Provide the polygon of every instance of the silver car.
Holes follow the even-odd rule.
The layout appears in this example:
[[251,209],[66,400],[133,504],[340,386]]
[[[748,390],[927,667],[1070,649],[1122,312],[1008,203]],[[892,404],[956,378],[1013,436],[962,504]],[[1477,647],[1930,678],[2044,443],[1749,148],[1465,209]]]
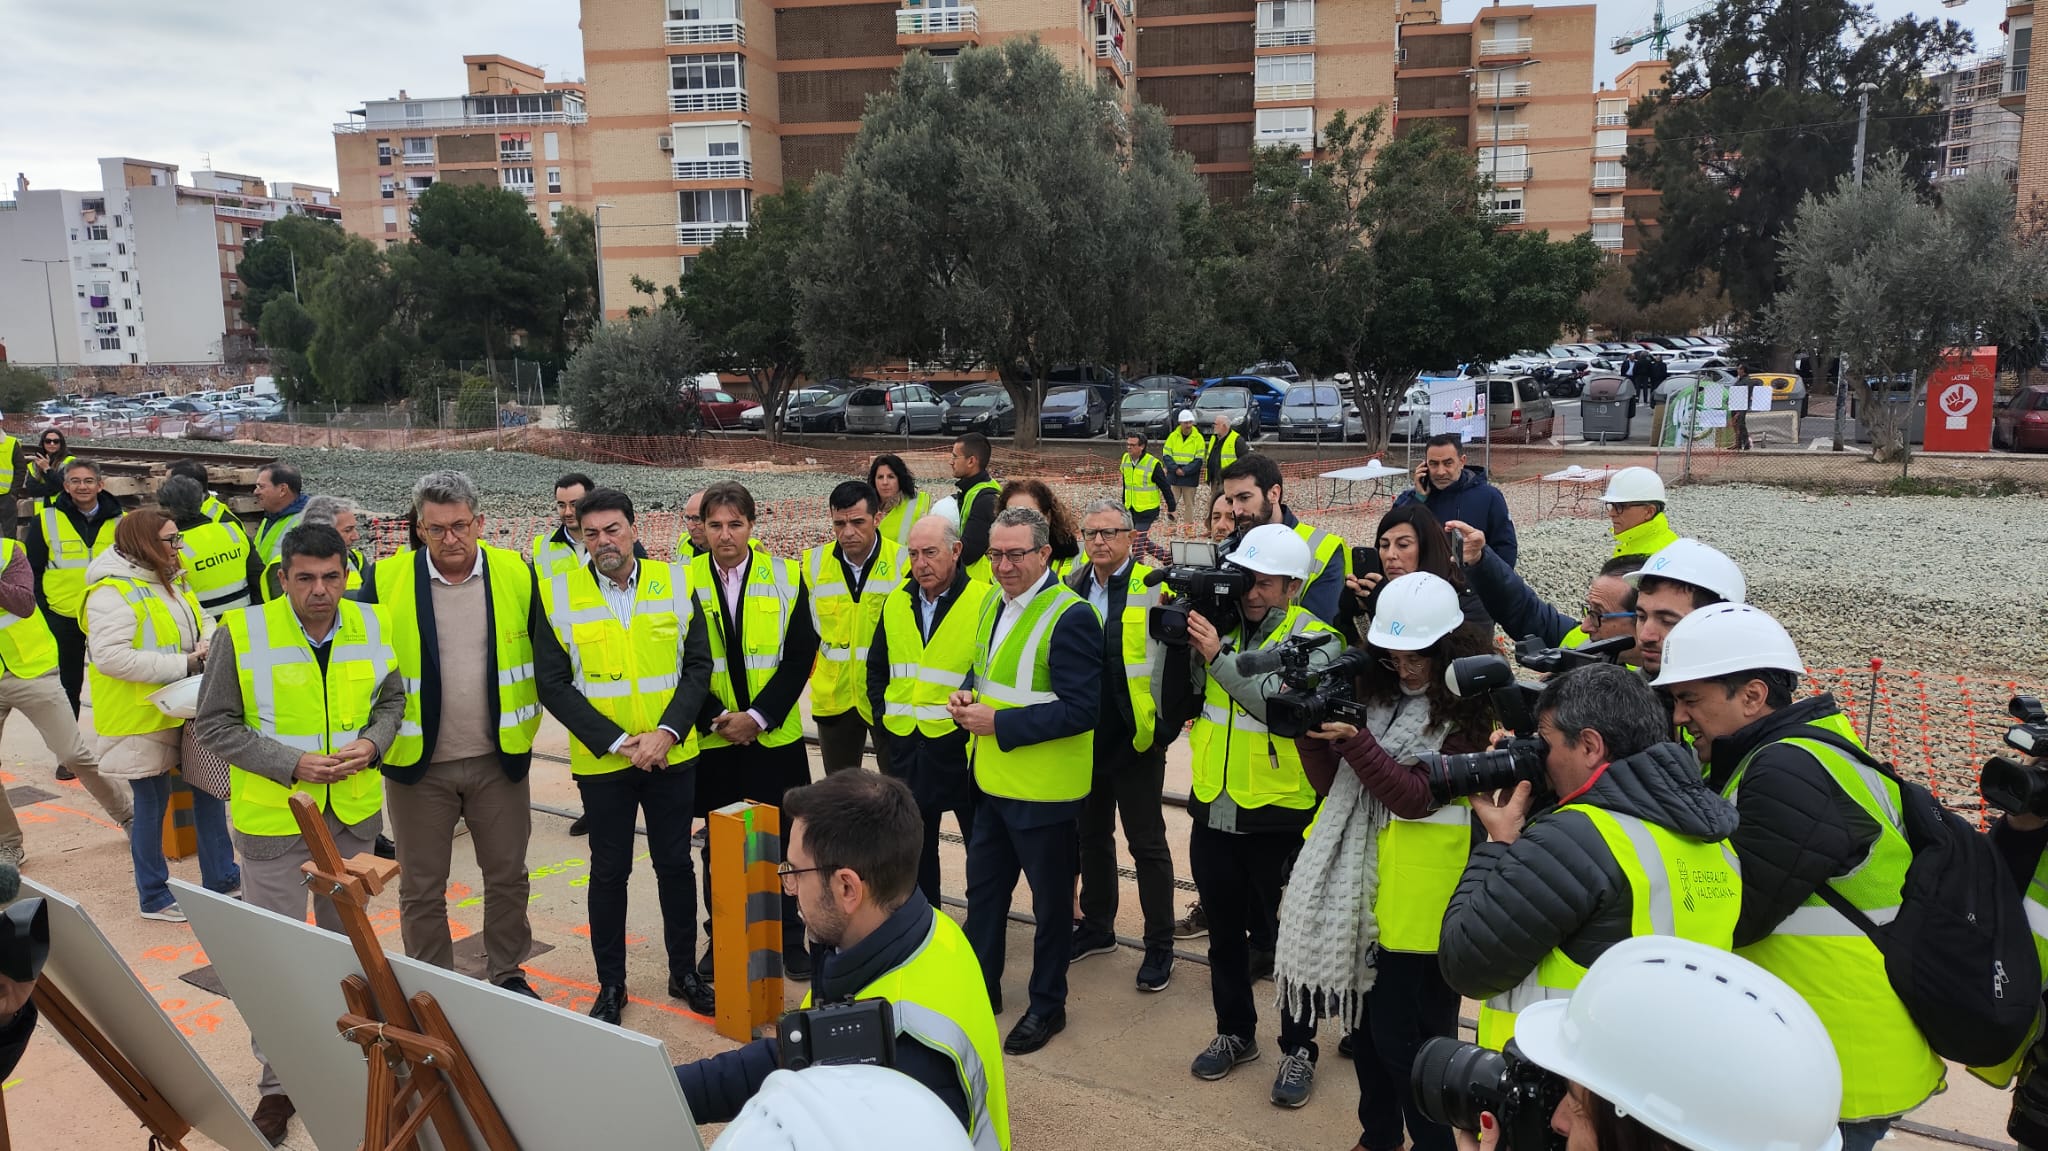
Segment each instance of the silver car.
[[1279,436],[1280,440],[1344,441],[1364,438],[1365,430],[1361,414],[1339,385],[1331,380],[1295,384],[1282,400],[1279,417]]
[[856,389],[848,398],[845,410],[846,431],[856,433],[904,434],[942,431],[945,407],[929,386],[921,383],[878,384]]

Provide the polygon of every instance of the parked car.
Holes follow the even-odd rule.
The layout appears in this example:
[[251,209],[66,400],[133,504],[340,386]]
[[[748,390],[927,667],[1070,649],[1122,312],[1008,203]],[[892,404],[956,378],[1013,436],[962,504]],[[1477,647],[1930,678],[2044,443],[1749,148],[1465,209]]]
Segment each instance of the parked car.
[[1739,379],[1740,384],[1752,386],[1768,385],[1772,390],[1772,410],[1795,410],[1801,418],[1808,414],[1809,398],[1805,382],[1797,373],[1754,373]]
[[1314,380],[1290,388],[1281,405],[1277,432],[1281,441],[1308,440],[1319,442],[1339,442],[1365,438],[1365,427],[1359,410],[1335,382]]
[[992,390],[976,389],[945,411],[943,431],[954,435],[975,432],[988,436],[1014,435],[1016,428],[1016,413],[1015,404],[1005,389],[998,385]]
[[1488,431],[1490,439],[1513,439],[1528,442],[1553,436],[1555,429],[1554,404],[1532,376],[1491,376],[1483,378],[1488,394]]
[[1074,435],[1091,438],[1104,434],[1110,426],[1110,406],[1097,387],[1082,385],[1054,388],[1045,395],[1040,404],[1040,431],[1043,436]]
[[984,382],[964,385],[942,395],[940,400],[948,415],[966,400],[976,395],[999,394],[1007,395],[1006,386],[999,382]]
[[1261,361],[1242,370],[1239,374],[1249,376],[1267,376],[1290,383],[1297,382],[1303,378],[1298,368],[1291,361],[1279,360],[1277,361]]
[[1249,390],[1240,386],[1208,386],[1196,397],[1194,409],[1197,419],[1197,427],[1207,435],[1218,415],[1228,418],[1230,427],[1248,441],[1257,439],[1260,432],[1261,419],[1256,401]]
[[194,417],[184,424],[184,438],[217,441],[233,440],[239,436],[244,419],[233,410],[221,408],[212,412]]
[[1393,425],[1390,431],[1389,439],[1413,443],[1422,441],[1430,435],[1430,389],[1428,385],[1418,382],[1404,396],[1397,407]]
[[1994,413],[1992,446],[2022,451],[2048,451],[2048,385],[2034,384],[2021,389]]
[[844,432],[846,428],[846,404],[852,393],[850,389],[834,388],[823,391],[813,399],[801,405],[786,407],[782,423],[784,432]]
[[1580,358],[1568,358],[1553,361],[1548,376],[1543,381],[1546,392],[1553,397],[1564,398],[1576,397],[1583,393],[1585,381],[1592,371],[1592,361]]
[[901,434],[941,431],[945,409],[929,385],[922,383],[910,383],[872,384],[852,392],[845,405],[845,422],[847,432]]
[[1184,407],[1191,402],[1200,386],[1199,382],[1188,377],[1172,374],[1155,374],[1146,376],[1131,383],[1127,395],[1134,395],[1140,392],[1165,390],[1172,394],[1174,402],[1181,403]]
[[683,403],[686,409],[694,407],[702,427],[708,429],[726,430],[739,428],[741,415],[752,401],[740,400],[727,391],[701,384],[692,384],[685,390]]
[[1246,391],[1259,409],[1261,427],[1277,427],[1280,405],[1289,387],[1287,382],[1272,376],[1254,375],[1236,375],[1209,380],[1204,385],[1204,391],[1217,386],[1235,387]]
[[1161,440],[1176,428],[1178,413],[1189,408],[1192,403],[1191,397],[1178,397],[1170,390],[1162,388],[1135,391],[1125,397],[1119,407],[1120,427],[1124,435],[1136,432],[1145,435],[1155,442]]
[[[778,424],[782,423],[791,408],[807,406],[826,396],[843,389],[828,385],[809,385],[787,391],[778,404]],[[749,431],[764,431],[766,422],[764,408],[758,403],[743,410],[740,416],[740,427]]]

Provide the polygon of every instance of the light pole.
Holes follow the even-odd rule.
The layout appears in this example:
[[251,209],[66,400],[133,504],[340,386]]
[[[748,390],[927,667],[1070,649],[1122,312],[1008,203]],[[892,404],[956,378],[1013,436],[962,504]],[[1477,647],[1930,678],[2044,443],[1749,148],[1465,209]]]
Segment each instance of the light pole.
[[1512,64],[1483,67],[1476,66],[1462,69],[1460,74],[1473,78],[1473,91],[1480,91],[1477,79],[1478,75],[1494,75],[1493,96],[1490,169],[1488,174],[1491,182],[1498,187],[1498,174],[1500,141],[1499,134],[1499,117],[1502,105],[1498,74],[1542,63],[1537,59],[1528,59]]
[[602,212],[613,205],[598,203],[594,205],[594,243],[596,259],[598,322],[599,327],[606,327],[605,283],[603,265],[602,236]]
[[47,305],[52,339],[52,349],[55,365],[59,370],[58,381],[62,380],[61,369],[62,365],[61,352],[54,315],[54,293],[50,286],[49,266],[68,262],[63,258],[40,259],[23,257],[22,262],[35,263],[43,266]]
[[[1866,135],[1871,93],[1878,89],[1874,83],[1866,81],[1858,85],[1859,113],[1857,132],[1852,161],[1853,183],[1859,190],[1863,185],[1866,149]],[[1835,406],[1832,451],[1845,451],[1846,397],[1844,393],[1846,372],[1845,357],[1837,353],[1835,392]]]

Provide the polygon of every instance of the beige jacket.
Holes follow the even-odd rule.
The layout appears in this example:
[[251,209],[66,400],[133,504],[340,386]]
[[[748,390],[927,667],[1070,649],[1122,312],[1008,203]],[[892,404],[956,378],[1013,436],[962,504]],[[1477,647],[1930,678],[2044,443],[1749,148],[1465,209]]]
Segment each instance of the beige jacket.
[[[215,622],[201,613],[197,619],[180,593],[164,588],[150,571],[131,562],[117,550],[110,549],[92,560],[87,572],[88,586],[110,577],[133,578],[151,587],[165,600],[172,618],[177,622],[180,644],[179,653],[134,650],[136,614],[113,588],[95,588],[88,593],[85,606],[88,657],[103,675],[133,683],[168,684],[187,677],[187,656],[211,635]],[[182,725],[142,735],[95,737],[102,775],[131,781],[165,774],[179,763]]]

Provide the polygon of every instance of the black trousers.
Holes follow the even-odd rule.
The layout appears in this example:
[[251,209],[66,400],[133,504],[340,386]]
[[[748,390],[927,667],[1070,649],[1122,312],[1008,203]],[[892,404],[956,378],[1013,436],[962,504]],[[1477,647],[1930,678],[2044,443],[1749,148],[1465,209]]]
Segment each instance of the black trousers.
[[629,880],[636,851],[636,814],[644,813],[663,922],[665,951],[672,976],[692,971],[695,960],[697,893],[690,843],[696,778],[694,762],[648,771],[633,768],[602,775],[576,777],[589,827],[590,880],[586,896],[592,949],[601,986],[623,986],[626,980],[626,924]]
[[1112,746],[1098,733],[1092,784],[1080,824],[1081,909],[1084,922],[1090,929],[1113,932],[1119,901],[1119,882],[1116,868],[1115,829],[1119,817],[1134,866],[1147,948],[1172,948],[1174,875],[1161,803],[1165,749],[1162,745],[1134,756],[1126,739],[1114,741]]
[[1375,984],[1364,996],[1365,1018],[1351,1034],[1359,1094],[1358,1115],[1362,1132],[1359,1143],[1367,1151],[1401,1151],[1404,1123],[1415,1151],[1451,1151],[1454,1144],[1450,1128],[1432,1123],[1420,1112],[1410,1088],[1410,1070],[1421,1046],[1429,1037],[1456,1037],[1460,997],[1443,979],[1437,955],[1379,951]]
[[[1210,925],[1209,952],[1212,998],[1219,1033],[1255,1042],[1258,1016],[1250,971],[1250,932],[1277,907],[1290,863],[1300,843],[1300,832],[1237,834],[1217,831],[1196,820],[1190,835],[1191,871]],[[1313,1022],[1282,1014],[1279,1043],[1285,1052],[1305,1048],[1312,1061],[1318,1055]],[[1270,934],[1263,946],[1272,947]]]
[[[743,799],[780,806],[788,789],[810,783],[808,750],[802,740],[770,749],[759,744],[705,749],[699,754],[695,815],[706,819],[713,810]],[[783,943],[785,952],[806,947],[803,924],[794,895],[782,895]],[[703,896],[704,933],[708,944],[712,931],[710,918],[712,873],[707,833],[700,870]]]
[[919,808],[923,829],[918,872],[918,887],[934,908],[942,907],[942,881],[939,850],[943,814],[953,812],[964,842],[971,840],[979,794],[963,757],[957,764],[943,761],[932,752],[933,743],[915,734],[898,739],[879,724],[872,729],[881,772],[905,780]]
[[[869,741],[870,725],[855,708],[836,715],[814,717],[817,727],[821,761],[827,774],[861,767],[863,753]],[[882,732],[877,731],[873,744],[878,767],[886,774],[889,770],[887,742]]]
[[79,715],[86,670],[87,645],[84,634],[77,621],[51,610],[47,604],[40,604],[58,650],[58,666],[60,681],[70,704],[75,720]]
[[1041,805],[983,797],[977,807],[967,855],[967,914],[964,931],[981,967],[992,1001],[999,998],[1005,962],[1008,913],[1020,873],[1028,883],[1036,923],[1029,985],[1030,1011],[1043,1015],[1065,1007],[1072,942],[1072,890],[1076,872],[1076,821],[1070,817],[1030,826],[1020,816]]

